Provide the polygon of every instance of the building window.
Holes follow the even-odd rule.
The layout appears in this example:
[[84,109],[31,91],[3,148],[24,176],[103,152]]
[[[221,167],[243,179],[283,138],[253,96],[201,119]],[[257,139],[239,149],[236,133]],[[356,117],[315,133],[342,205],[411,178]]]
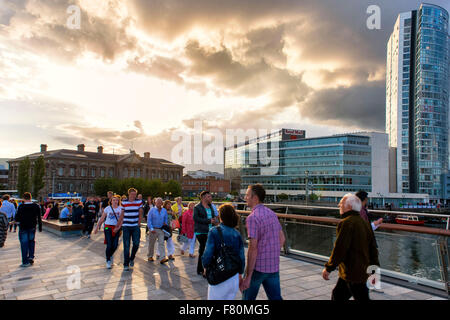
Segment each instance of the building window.
[[100,174],[101,177],[105,177],[105,169],[101,169]]
[[87,172],[86,173],[86,168],[81,168],[81,176],[84,177],[85,177]]
[[114,173],[113,169],[109,169],[109,176],[112,177],[113,177]]
[[130,177],[134,177],[134,170],[132,167],[130,170]]
[[63,189],[63,187],[61,183],[58,183],[58,191],[62,191]]
[[90,191],[93,191],[94,189],[94,184],[90,184]]
[[75,185],[71,184],[69,186],[69,191],[72,192],[73,192],[74,188],[74,186]]
[[126,168],[124,168],[123,174],[124,178],[127,178],[128,176],[128,169]]
[[84,191],[84,184],[80,184],[80,191]]
[[71,167],[70,170],[70,176],[73,176],[71,177],[75,176],[75,168]]
[[58,170],[58,174],[59,176],[63,176],[64,172],[64,169],[61,167],[59,167]]
[[139,178],[141,175],[141,170],[139,169],[137,169],[136,176],[137,177]]
[[96,170],[97,169],[93,168],[91,170],[91,176],[94,177],[96,176]]

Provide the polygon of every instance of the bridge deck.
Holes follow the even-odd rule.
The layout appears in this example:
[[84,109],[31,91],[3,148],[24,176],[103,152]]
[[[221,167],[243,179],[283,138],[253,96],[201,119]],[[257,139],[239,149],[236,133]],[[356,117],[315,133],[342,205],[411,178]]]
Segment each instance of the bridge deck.
[[[36,235],[36,260],[33,266],[26,268],[19,268],[21,261],[18,233],[9,233],[5,246],[0,249],[0,300],[7,299],[77,299],[141,299],[145,300],[196,299],[207,299],[207,281],[196,274],[197,258],[193,259],[186,255],[180,257],[178,246],[176,252],[176,260],[165,265],[146,261],[147,244],[144,230],[142,230],[141,247],[138,253],[132,272],[124,272],[121,264],[122,256],[122,243],[115,255],[115,264],[112,270],[105,269],[103,234],[101,233],[89,239],[76,237],[62,238],[45,231]],[[337,281],[337,272],[333,272],[330,281],[324,281],[321,277],[321,266],[281,256],[281,276],[282,294],[284,299],[304,300],[302,299],[329,300],[331,291]],[[414,300],[443,299],[438,297],[383,282],[382,287],[383,293],[371,292],[371,298],[375,300],[393,299]],[[81,288],[70,290],[67,285],[68,275],[67,268],[76,265],[81,271]],[[266,299],[265,291],[261,288],[258,299]],[[236,299],[242,299],[239,292]]]

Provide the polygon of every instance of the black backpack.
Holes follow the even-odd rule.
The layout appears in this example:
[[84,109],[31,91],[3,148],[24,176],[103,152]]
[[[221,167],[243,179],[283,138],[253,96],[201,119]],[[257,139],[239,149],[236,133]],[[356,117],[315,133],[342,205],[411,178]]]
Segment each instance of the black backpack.
[[221,242],[220,248],[218,252],[214,254],[213,258],[210,264],[206,269],[206,276],[207,280],[210,285],[216,285],[221,283],[227,280],[233,276],[240,271],[241,267],[241,262],[239,256],[232,247],[225,245],[221,228],[217,227],[219,234]]

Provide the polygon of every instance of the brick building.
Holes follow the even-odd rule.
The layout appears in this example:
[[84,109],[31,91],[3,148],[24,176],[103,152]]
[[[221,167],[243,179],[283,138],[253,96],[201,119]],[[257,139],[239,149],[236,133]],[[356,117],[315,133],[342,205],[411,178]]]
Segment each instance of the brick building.
[[[43,154],[46,170],[44,178],[45,186],[36,198],[45,197],[51,193],[72,193],[76,192],[80,194],[84,197],[94,195],[94,183],[96,179],[109,177],[114,178],[132,178],[159,179],[164,182],[171,180],[175,180],[181,183],[184,167],[163,159],[153,158],[150,157],[150,152],[146,152],[143,157],[132,151],[128,154],[111,154],[103,153],[103,147],[99,146],[96,152],[91,152],[85,151],[85,145],[81,144],[77,146],[77,150],[62,149],[50,151],[47,150],[47,145],[43,144],[40,152],[27,155],[31,162],[31,175],[33,171],[33,161]],[[17,184],[18,170],[19,164],[26,156],[8,161],[10,166],[9,175],[9,187],[16,190]]]
[[182,180],[182,184],[183,196],[193,197],[197,196],[202,191],[206,190],[212,193],[214,197],[218,197],[223,198],[231,192],[230,180],[219,179],[214,176],[200,177],[200,178],[189,175],[184,175]]

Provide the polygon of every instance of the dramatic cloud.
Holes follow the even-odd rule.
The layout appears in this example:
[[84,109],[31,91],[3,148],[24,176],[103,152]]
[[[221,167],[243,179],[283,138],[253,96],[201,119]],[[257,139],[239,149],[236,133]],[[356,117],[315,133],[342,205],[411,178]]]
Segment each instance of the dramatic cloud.
[[308,86],[302,82],[301,75],[291,74],[288,70],[275,67],[269,64],[263,59],[254,63],[244,64],[233,59],[232,52],[224,46],[219,49],[201,47],[197,41],[189,41],[186,47],[186,54],[192,63],[190,68],[189,73],[195,76],[206,77],[213,81],[215,85],[232,94],[249,97],[266,96],[270,97],[271,102],[267,105],[269,109],[277,107],[284,107],[303,100],[305,95],[308,91]]
[[[23,45],[27,45],[29,49],[47,56],[65,60],[71,60],[88,52],[92,52],[109,61],[114,60],[116,55],[135,48],[137,39],[129,35],[126,30],[130,23],[130,17],[122,17],[119,11],[118,1],[111,1],[101,16],[92,14],[93,10],[88,13],[78,1],[66,0],[28,0],[10,3],[7,7],[8,19],[3,18],[0,22],[9,33],[11,37],[20,41]],[[67,21],[70,15],[67,11],[68,7],[74,4],[82,8],[80,30],[67,28]]]
[[150,59],[146,59],[140,60],[138,56],[128,61],[128,66],[130,70],[136,72],[146,74],[158,78],[166,80],[172,81],[178,84],[183,84],[184,82],[183,78],[179,75],[185,70],[185,66],[180,62],[174,59],[164,57],[160,56],[156,56]]
[[[125,152],[133,146],[137,151],[150,151],[152,155],[169,158],[174,143],[170,138],[175,129],[191,131],[195,120],[203,119],[203,130],[215,128],[223,132],[228,129],[296,127],[301,129],[306,122],[314,133],[323,134],[324,124],[336,131],[364,129],[384,130],[384,89],[386,44],[398,13],[419,8],[421,0],[347,0],[338,3],[334,0],[128,0],[20,0],[10,1],[0,0],[0,98],[9,99],[0,102],[0,106],[6,110],[17,107],[27,125],[35,120],[40,122],[31,134],[37,136],[46,130],[46,135],[66,146],[84,142],[91,147],[100,144]],[[381,9],[381,30],[369,30],[366,26],[368,5],[378,5]],[[72,30],[66,27],[68,6],[73,4],[81,7],[81,30]],[[429,0],[433,3],[450,8],[449,0]],[[162,123],[159,118],[168,123],[155,134],[154,126]],[[24,129],[15,121],[15,131]],[[68,104],[62,101],[71,93]],[[82,86],[88,79],[90,87]],[[56,101],[46,103],[53,96]]]
[[376,85],[363,87],[357,86],[347,87],[340,87],[336,89],[327,89],[316,91],[310,99],[304,104],[299,105],[302,116],[327,124],[339,126],[344,126],[356,128],[361,128],[384,131],[385,120],[384,83],[377,83]]

